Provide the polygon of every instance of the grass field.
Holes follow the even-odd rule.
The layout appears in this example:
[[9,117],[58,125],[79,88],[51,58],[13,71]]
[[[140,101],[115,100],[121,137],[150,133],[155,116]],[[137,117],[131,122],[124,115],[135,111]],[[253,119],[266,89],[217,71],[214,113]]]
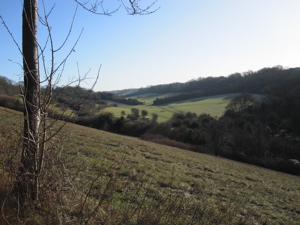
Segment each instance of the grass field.
[[[67,151],[68,157],[72,157],[78,162],[72,166],[74,173],[80,174],[71,183],[79,182],[82,191],[89,189],[82,188],[84,184],[93,184],[89,191],[89,201],[99,202],[99,193],[106,187],[111,188],[110,198],[101,205],[100,217],[108,219],[106,224],[115,224],[112,220],[117,215],[125,216],[139,209],[137,217],[147,216],[144,221],[150,221],[149,224],[295,224],[299,224],[300,218],[300,177],[290,175],[265,169],[258,167],[208,155],[188,151],[144,141],[134,138],[114,134],[72,124],[67,124],[61,133],[63,151]],[[19,114],[10,114],[10,110],[5,113],[1,110],[0,125],[2,129],[8,120],[10,124],[19,124],[22,120]],[[99,171],[109,171],[101,176],[97,182],[93,183]],[[138,218],[131,218],[134,222],[126,224],[138,224]],[[111,177],[114,177],[114,185],[110,185]],[[68,201],[75,201],[78,191],[75,196]],[[87,168],[82,166],[82,162],[86,162]]]
[[[159,97],[161,98],[167,96],[167,95],[158,95],[154,93],[141,95],[130,97],[135,98],[140,101],[145,102],[145,105],[134,106],[122,105],[118,105],[118,107],[112,107],[106,108],[101,112],[112,112],[115,116],[120,117],[123,110],[127,114],[131,114],[131,108],[137,108],[140,110],[144,110],[148,111],[150,117],[152,113],[158,114],[158,122],[162,122],[166,121],[170,119],[174,113],[184,112],[182,113],[191,112],[198,114],[206,113],[212,116],[220,117],[223,113],[226,107],[230,101],[236,94],[232,94],[212,96],[197,98],[184,101],[177,102],[170,104],[159,106],[155,106],[151,105],[156,98]],[[175,93],[170,93],[169,95],[175,95]]]
[[[101,164],[112,167],[119,163],[123,164],[122,165],[119,172],[120,176],[127,176],[146,183],[151,182],[153,191],[166,196],[173,190],[184,194],[184,201],[192,201],[200,200],[206,204],[208,208],[213,207],[216,213],[225,210],[231,211],[235,217],[244,217],[253,224],[258,221],[264,221],[268,224],[299,224],[300,218],[300,210],[299,206],[300,198],[300,178],[298,177],[253,166],[217,157],[197,153],[147,142],[134,138],[122,136],[82,127],[70,124],[67,129],[72,130],[72,135],[67,146],[75,149],[91,157]],[[223,218],[225,221],[229,218]],[[230,214],[225,213],[224,216]]]

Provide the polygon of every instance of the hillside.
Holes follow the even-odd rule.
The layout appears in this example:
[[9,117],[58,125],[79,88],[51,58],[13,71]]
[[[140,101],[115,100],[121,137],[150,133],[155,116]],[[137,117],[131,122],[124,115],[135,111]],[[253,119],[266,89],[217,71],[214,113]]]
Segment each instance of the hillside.
[[214,95],[218,95],[241,92],[246,92],[256,94],[265,94],[272,95],[280,89],[287,90],[295,88],[300,82],[300,68],[293,68],[285,69],[281,66],[277,66],[272,68],[264,68],[258,71],[249,71],[242,73],[237,73],[226,76],[212,77],[200,77],[197,79],[184,83],[176,83],[157,85],[139,89],[137,92],[128,94],[127,96],[141,95],[147,93],[158,93],[162,94],[169,93],[177,93],[177,95],[156,98],[153,102],[153,105],[160,105],[195,98]]
[[218,210],[225,210],[225,221],[231,210],[235,217],[247,218],[252,225],[255,220],[260,221],[267,221],[271,224],[297,224],[300,219],[300,212],[298,206],[300,199],[300,178],[298,177],[272,171],[249,165],[225,159],[147,142],[137,139],[103,132],[81,127],[70,125],[68,129],[73,130],[72,143],[68,143],[69,146],[108,164],[113,164],[122,163],[119,175],[124,176],[134,176],[129,179],[141,179],[141,182],[151,182],[156,193],[160,192],[166,196],[174,191],[184,195],[183,200],[191,202],[198,200],[203,204],[207,204],[208,212],[212,206],[219,214]]
[[[106,107],[110,107],[119,104],[124,104],[134,106],[144,104],[135,99],[125,98],[115,94],[106,92],[97,92],[77,86],[56,86],[52,91],[52,100],[51,98],[53,113],[60,113],[68,109],[69,110],[73,111],[74,115],[81,116],[94,115],[95,113],[99,113],[100,110]],[[22,100],[20,96],[20,86],[22,89],[23,83],[16,83],[6,78],[7,77],[0,76],[0,106],[5,107],[11,108],[19,111],[23,110]],[[41,87],[41,97],[42,101],[48,98],[47,87]],[[109,102],[115,102],[114,104],[110,104]]]
[[[72,110],[75,116],[81,117],[98,115],[101,112],[111,112],[117,117],[121,116],[123,110],[128,116],[132,108],[148,111],[149,116],[154,113],[158,115],[158,122],[166,121],[171,118],[174,113],[185,112],[191,111],[198,114],[207,113],[213,116],[221,117],[226,106],[232,98],[226,98],[235,93],[241,93],[246,92],[254,94],[259,94],[275,96],[291,90],[297,90],[297,86],[300,82],[300,68],[295,68],[285,69],[279,66],[271,68],[264,68],[256,72],[250,71],[242,73],[237,73],[226,76],[200,78],[184,83],[174,83],[151,86],[146,88],[121,90],[110,93],[102,92],[96,92],[78,87],[56,87],[54,91],[53,107],[54,113],[68,109]],[[12,97],[17,95],[19,90],[18,85],[4,77],[0,77],[0,106],[10,107],[18,110],[23,106]],[[189,102],[193,102],[193,104],[186,104]],[[220,100],[221,96],[226,97]],[[205,98],[210,99],[205,102]],[[224,103],[219,104],[221,100]]]
[[[65,188],[63,192],[59,192],[60,196],[64,196],[64,201],[55,206],[68,218],[73,214],[73,224],[77,224],[75,218],[79,215],[74,207],[78,204],[82,204],[86,192],[89,192],[89,207],[95,207],[102,198],[102,193],[106,193],[106,196],[89,224],[99,224],[101,220],[108,224],[124,223],[129,224],[267,224],[298,224],[300,217],[299,205],[300,197],[300,178],[298,177],[216,157],[165,146],[148,142],[135,138],[113,134],[73,124],[67,124],[62,131],[57,139],[61,144],[56,155],[61,163],[64,158],[65,166],[72,179],[65,183],[59,184],[68,186],[72,182],[72,189]],[[12,125],[21,120],[18,116],[4,113],[1,118],[1,130],[5,127],[5,117],[10,116],[9,120]],[[49,209],[46,214],[39,218],[43,221],[59,216]],[[11,181],[3,173],[5,169],[5,164],[0,173],[2,182]],[[54,164],[54,171],[60,171],[60,164]],[[57,176],[55,175],[49,181],[47,188]],[[3,183],[2,189],[9,187],[9,183]],[[1,165],[5,162],[1,153]],[[110,187],[109,192],[104,192],[106,187]],[[3,142],[4,133],[0,133]],[[4,213],[9,214],[4,206]]]
[[[227,77],[205,78],[189,82],[183,85],[178,84],[162,85],[155,88],[161,92],[143,93],[138,92],[127,99],[121,98],[122,104],[117,103],[118,96],[107,93],[100,93],[78,87],[66,87],[62,89],[55,89],[57,95],[52,100],[52,106],[47,110],[50,117],[63,120],[90,127],[125,135],[140,137],[157,142],[172,145],[199,152],[213,154],[296,175],[300,175],[300,154],[299,150],[300,142],[300,123],[299,119],[300,107],[299,97],[300,91],[300,72],[299,68],[285,69],[278,67],[265,68],[256,72],[249,72],[241,74],[234,74]],[[19,97],[2,95],[0,99],[2,105],[17,108],[21,101]],[[206,96],[201,95],[211,93],[220,93],[234,90],[243,91],[239,94],[235,93]],[[4,80],[3,84],[14,85]],[[151,86],[145,91],[155,90]],[[252,95],[244,91],[253,91]],[[109,102],[102,102],[106,98]]]

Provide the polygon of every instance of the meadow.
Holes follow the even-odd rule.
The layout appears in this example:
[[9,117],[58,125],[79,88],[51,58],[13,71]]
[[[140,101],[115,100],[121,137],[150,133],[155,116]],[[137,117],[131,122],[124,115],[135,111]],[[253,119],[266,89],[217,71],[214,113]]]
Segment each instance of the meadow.
[[[300,177],[277,172],[230,160],[153,143],[130,137],[110,133],[73,124],[68,123],[54,140],[55,150],[52,160],[57,159],[49,173],[51,175],[44,188],[51,187],[52,182],[56,183],[55,178],[65,170],[69,173],[58,178],[64,181],[58,187],[65,186],[59,194],[59,204],[55,206],[55,210],[39,213],[32,218],[27,218],[27,224],[47,224],[47,220],[52,224],[79,224],[75,217],[84,215],[84,221],[88,224],[299,224],[300,218]],[[2,109],[0,124],[2,130],[12,127],[19,130],[22,117],[17,113],[12,114],[10,110],[4,113]],[[0,195],[2,203],[9,184],[14,179],[5,175],[4,159],[5,155],[2,147],[0,172],[1,182]],[[14,222],[14,211],[4,206],[1,213]],[[1,132],[1,147],[5,146],[3,140],[5,133]],[[63,122],[59,122],[51,129],[54,130]]]
[[[257,223],[276,224],[298,224],[300,220],[300,177],[290,175],[265,169],[258,167],[208,155],[188,151],[148,142],[135,138],[113,134],[69,124],[66,128],[72,135],[65,146],[78,151],[100,167],[113,168],[119,165],[117,173],[122,179],[126,179],[143,184],[151,194],[146,197],[154,198],[156,202],[167,205],[167,198],[174,198],[186,203],[197,203],[203,215],[202,224],[253,224]],[[153,204],[153,199],[149,202]]]
[[118,104],[118,107],[111,107],[101,110],[101,112],[109,112],[113,113],[116,117],[120,117],[123,110],[126,115],[131,114],[131,108],[136,108],[140,110],[147,110],[150,118],[152,113],[156,113],[158,116],[158,122],[164,122],[170,119],[174,113],[181,113],[191,112],[195,113],[199,115],[205,113],[209,114],[214,117],[221,117],[226,107],[230,101],[236,94],[231,94],[211,96],[198,98],[175,102],[175,103],[159,106],[152,106],[153,101],[157,98],[163,98],[163,97],[175,95],[176,93],[163,94],[149,93],[147,94],[138,95],[130,97],[145,103],[145,105],[132,106],[126,105]]

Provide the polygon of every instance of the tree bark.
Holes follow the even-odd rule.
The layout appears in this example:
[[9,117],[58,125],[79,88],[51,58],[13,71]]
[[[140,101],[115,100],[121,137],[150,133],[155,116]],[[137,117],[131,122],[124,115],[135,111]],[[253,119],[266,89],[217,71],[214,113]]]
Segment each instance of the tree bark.
[[24,0],[22,19],[22,43],[23,59],[24,81],[24,103],[25,107],[24,114],[24,131],[22,155],[18,183],[18,190],[21,203],[27,200],[37,200],[38,196],[38,168],[37,168],[39,148],[39,137],[40,115],[40,79],[39,70],[38,49],[37,34],[38,12],[38,0]]

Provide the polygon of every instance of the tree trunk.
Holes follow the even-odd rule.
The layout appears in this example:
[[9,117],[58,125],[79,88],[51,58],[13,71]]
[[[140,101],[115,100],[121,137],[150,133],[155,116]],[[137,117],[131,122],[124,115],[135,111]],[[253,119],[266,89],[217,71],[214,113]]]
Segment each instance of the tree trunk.
[[24,134],[22,155],[18,183],[18,193],[22,204],[27,200],[37,200],[38,196],[38,168],[37,168],[39,148],[39,137],[40,115],[40,80],[39,71],[38,52],[37,33],[38,11],[38,0],[24,0],[22,20],[22,41],[23,59],[24,81],[24,103],[25,107],[24,114]]

